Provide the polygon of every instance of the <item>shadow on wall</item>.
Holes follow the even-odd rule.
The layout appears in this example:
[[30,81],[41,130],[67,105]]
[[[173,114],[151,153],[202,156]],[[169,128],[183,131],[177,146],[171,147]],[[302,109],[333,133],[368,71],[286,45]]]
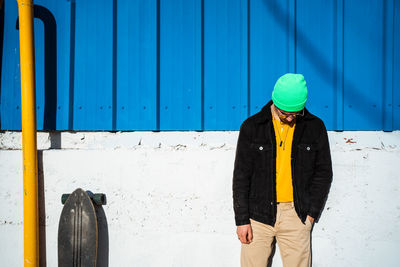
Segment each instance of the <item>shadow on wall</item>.
[[50,149],[61,149],[62,144],[61,133],[62,132],[56,131],[50,131],[49,134],[50,145]]
[[108,261],[109,263],[109,246],[108,225],[107,220],[103,207],[98,205],[95,205],[95,209],[98,223],[98,242],[97,263],[96,267],[107,267],[109,266]]
[[[45,58],[44,62],[45,72],[45,89],[44,87],[45,94],[44,113],[43,126],[43,130],[56,130],[57,99],[57,35],[56,22],[55,18],[51,12],[46,8],[42,6],[38,5],[34,5],[34,18],[38,18],[43,22],[44,26],[44,44]],[[17,17],[16,27],[19,31],[19,21]]]
[[[294,32],[289,33],[290,38],[296,38],[296,49],[300,49],[302,52],[315,67],[321,77],[330,84],[333,75],[335,84],[334,85],[337,94],[337,90],[342,88],[342,85],[336,84],[337,78],[335,77],[342,77],[343,81],[343,85],[346,84],[346,91],[351,92],[351,98],[344,102],[351,103],[351,100],[355,101],[353,96],[356,96],[357,101],[362,103],[366,106],[374,106],[374,103],[364,95],[359,93],[356,86],[350,80],[345,80],[344,73],[329,63],[329,62],[320,50],[307,36],[304,32],[300,31],[298,27],[297,27]],[[264,0],[263,2],[266,6],[266,10],[277,23],[283,31],[287,31],[286,27],[287,23],[295,25],[295,18],[289,16],[285,10],[280,5],[273,1]],[[367,113],[359,109],[358,113],[368,117],[368,120],[377,121],[382,121],[382,116],[380,112]],[[335,122],[345,119],[343,118],[335,118]],[[336,111],[341,107],[335,106]],[[343,98],[345,98],[347,94],[343,94]],[[335,127],[339,130],[344,130],[337,127]],[[334,112],[336,117],[338,112]],[[286,21],[288,17],[290,21]]]
[[46,267],[47,263],[46,262],[46,223],[45,200],[45,193],[44,189],[45,187],[44,183],[43,166],[43,153],[42,149],[37,151],[38,174],[38,201],[39,223],[39,267]]

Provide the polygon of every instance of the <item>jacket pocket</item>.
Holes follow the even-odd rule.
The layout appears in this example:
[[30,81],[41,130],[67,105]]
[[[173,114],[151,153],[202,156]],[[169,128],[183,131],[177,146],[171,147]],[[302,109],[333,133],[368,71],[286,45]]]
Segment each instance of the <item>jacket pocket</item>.
[[253,143],[249,146],[251,146],[252,155],[254,159],[254,169],[256,170],[265,169],[269,168],[272,152],[272,145],[267,143]]
[[[299,195],[303,195],[303,199],[308,188],[313,176],[315,168],[315,159],[317,152],[315,144],[300,144],[296,147],[298,148],[296,161],[295,172],[297,188],[299,192]],[[303,203],[305,209],[308,206],[307,203]]]
[[298,158],[300,162],[301,162],[303,166],[312,167],[314,166],[314,163],[317,150],[316,149],[317,146],[314,144],[298,144]]

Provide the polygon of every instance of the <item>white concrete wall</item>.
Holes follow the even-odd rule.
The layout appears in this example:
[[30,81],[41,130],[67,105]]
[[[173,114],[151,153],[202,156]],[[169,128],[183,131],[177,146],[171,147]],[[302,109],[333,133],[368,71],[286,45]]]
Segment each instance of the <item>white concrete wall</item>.
[[[61,194],[71,192],[78,187],[107,195],[108,203],[104,208],[107,217],[109,237],[109,266],[180,266],[184,267],[227,266],[239,266],[240,244],[236,237],[232,206],[231,184],[237,132],[172,132],[88,133],[80,132],[55,134],[38,133],[38,146],[42,151],[42,163],[45,198],[45,216],[47,266],[57,266],[57,236],[59,216],[63,207],[60,201]],[[313,267],[346,266],[399,266],[400,258],[400,132],[329,132],[334,170],[334,179],[330,195],[320,222],[315,225],[312,235]],[[5,132],[0,134],[0,266],[23,266],[22,170],[21,133]],[[278,249],[272,266],[281,266]]]

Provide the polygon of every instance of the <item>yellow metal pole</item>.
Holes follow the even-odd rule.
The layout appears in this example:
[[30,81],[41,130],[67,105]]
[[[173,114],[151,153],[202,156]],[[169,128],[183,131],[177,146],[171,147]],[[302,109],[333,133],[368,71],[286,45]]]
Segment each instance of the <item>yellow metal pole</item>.
[[35,77],[34,50],[33,19],[33,0],[17,0],[19,13],[20,56],[21,86],[21,103],[22,125],[23,170],[23,188],[24,222],[24,266],[39,266],[38,225],[38,198],[37,145],[36,118]]

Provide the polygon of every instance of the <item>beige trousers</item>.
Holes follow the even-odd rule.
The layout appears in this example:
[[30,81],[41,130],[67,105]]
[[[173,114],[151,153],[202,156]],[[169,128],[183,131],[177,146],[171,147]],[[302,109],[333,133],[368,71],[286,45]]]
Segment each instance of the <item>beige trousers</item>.
[[286,267],[309,267],[311,263],[310,238],[312,226],[311,222],[307,218],[305,226],[301,221],[297,215],[292,202],[288,202],[286,203],[279,203],[277,206],[277,212],[276,221],[274,227],[250,219],[253,233],[253,241],[249,244],[242,244],[241,251],[241,267],[266,267],[270,255],[272,250],[272,244],[275,237],[280,250],[283,266]]

